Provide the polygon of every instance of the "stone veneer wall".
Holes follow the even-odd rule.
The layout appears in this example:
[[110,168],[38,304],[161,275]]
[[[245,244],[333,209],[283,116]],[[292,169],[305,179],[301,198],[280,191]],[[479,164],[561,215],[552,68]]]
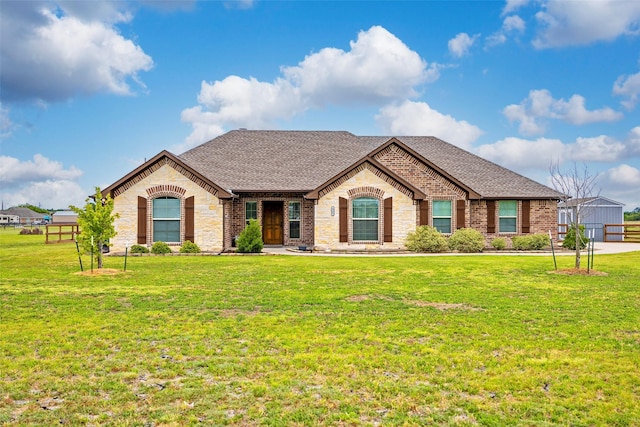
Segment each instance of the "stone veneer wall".
[[[237,198],[230,203],[229,218],[228,247],[231,247],[233,237],[239,235],[246,225],[245,220],[245,202],[257,202],[257,219],[262,224],[263,202],[268,201],[275,201],[283,203],[283,246],[296,246],[303,245],[312,246],[314,237],[314,201],[304,199],[302,193],[285,193],[239,193]],[[292,239],[289,237],[288,216],[288,206],[289,202],[301,202],[301,227],[299,239]]]
[[[325,193],[321,191],[321,196],[317,201],[315,208],[315,243],[314,247],[316,250],[341,249],[362,250],[367,249],[397,249],[404,248],[404,244],[407,234],[415,229],[417,208],[412,198],[369,168],[365,167]],[[349,200],[353,197],[360,197],[366,189],[368,193],[378,195],[381,201],[380,206],[379,237],[382,242],[384,218],[384,212],[382,200],[393,197],[393,219],[392,242],[377,243],[339,242],[339,198],[341,197]],[[349,205],[348,226],[350,237],[352,227],[350,202]],[[363,189],[359,193],[358,189]]]
[[165,164],[156,170],[129,186],[125,191],[118,193],[114,199],[114,212],[120,215],[114,224],[118,234],[111,240],[113,251],[124,251],[126,244],[132,245],[137,243],[137,226],[138,222],[137,199],[139,195],[147,199],[147,245],[152,245],[152,208],[151,199],[162,195],[181,196],[181,240],[184,240],[184,199],[194,196],[194,241],[204,251],[221,251],[223,247],[223,206],[218,198],[169,165]]

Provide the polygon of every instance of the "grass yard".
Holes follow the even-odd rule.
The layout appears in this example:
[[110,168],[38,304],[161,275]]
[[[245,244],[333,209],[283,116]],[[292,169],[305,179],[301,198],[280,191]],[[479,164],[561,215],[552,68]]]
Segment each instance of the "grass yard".
[[[353,258],[272,256],[129,257],[127,273],[89,277],[75,274],[79,269],[74,244],[44,245],[44,236],[19,236],[15,230],[0,231],[0,425],[58,425],[171,426],[194,425],[513,425],[640,426],[640,253],[595,256],[595,268],[608,275],[574,276],[554,274],[551,257],[503,256]],[[106,258],[105,268],[122,269],[123,258]],[[570,256],[559,257],[559,268],[572,268],[574,259]]]

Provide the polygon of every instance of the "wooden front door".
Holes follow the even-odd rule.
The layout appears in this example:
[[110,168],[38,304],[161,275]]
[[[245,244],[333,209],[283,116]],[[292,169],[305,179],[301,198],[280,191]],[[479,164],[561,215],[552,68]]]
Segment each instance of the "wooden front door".
[[271,245],[283,245],[283,202],[265,202],[263,204],[263,238],[264,244]]

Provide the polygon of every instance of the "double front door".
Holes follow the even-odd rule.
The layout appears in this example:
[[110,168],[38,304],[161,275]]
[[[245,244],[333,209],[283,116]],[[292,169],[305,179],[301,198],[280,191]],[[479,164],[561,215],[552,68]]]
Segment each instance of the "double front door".
[[262,224],[263,228],[263,243],[269,245],[283,245],[283,202],[263,201],[263,220]]

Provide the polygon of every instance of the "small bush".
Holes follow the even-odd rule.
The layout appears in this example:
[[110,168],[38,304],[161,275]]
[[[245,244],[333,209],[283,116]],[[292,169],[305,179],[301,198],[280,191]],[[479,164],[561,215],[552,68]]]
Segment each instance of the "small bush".
[[519,236],[514,236],[512,239],[513,248],[517,250],[541,250],[550,245],[549,237],[545,234],[535,234],[531,235]]
[[133,254],[138,254],[149,253],[149,249],[145,246],[137,244],[132,246],[131,247],[129,252]]
[[501,237],[496,237],[498,238],[494,238],[491,243],[492,247],[496,249],[497,250],[504,250],[506,247],[506,241],[505,239]]
[[263,250],[263,245],[261,228],[257,220],[252,219],[242,232],[240,234],[236,242],[238,252],[243,253],[259,253]]
[[22,228],[19,234],[22,235],[42,235],[43,233],[43,231],[39,228],[30,229],[26,228]]
[[[575,230],[574,226],[569,226],[562,245],[563,248],[574,250],[576,249],[575,236]],[[585,229],[585,225],[579,225],[580,241],[580,249],[585,249],[590,239],[586,237],[584,233]]]
[[172,252],[170,248],[167,243],[159,241],[153,244],[151,249],[151,253],[156,254],[167,254]]
[[469,228],[462,228],[455,231],[450,237],[448,243],[450,249],[465,253],[470,253],[481,252],[485,245],[484,236],[477,230]]
[[199,247],[199,246],[195,243],[188,240],[183,243],[183,244],[180,249],[180,253],[200,253],[201,251]]
[[405,246],[410,250],[416,252],[425,252],[436,253],[448,250],[448,245],[447,240],[436,228],[429,226],[418,226],[414,232],[409,233],[405,242]]

